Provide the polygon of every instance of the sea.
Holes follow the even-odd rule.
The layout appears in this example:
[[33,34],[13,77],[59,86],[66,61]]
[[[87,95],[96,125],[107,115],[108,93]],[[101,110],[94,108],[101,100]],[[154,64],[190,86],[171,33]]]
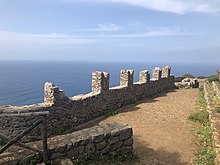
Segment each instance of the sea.
[[215,74],[217,69],[220,68],[220,64],[196,64],[162,63],[127,62],[72,62],[38,61],[0,61],[0,105],[26,105],[43,102],[43,88],[45,82],[51,82],[58,86],[60,89],[64,90],[65,94],[70,97],[80,94],[83,94],[91,92],[92,71],[104,71],[110,73],[110,87],[117,86],[119,85],[119,77],[121,69],[134,69],[135,74],[134,77],[134,81],[138,81],[139,71],[144,70],[149,70],[151,74],[154,67],[162,67],[169,64],[172,68],[172,74],[176,76],[180,76],[187,73],[193,74],[195,76],[207,76]]

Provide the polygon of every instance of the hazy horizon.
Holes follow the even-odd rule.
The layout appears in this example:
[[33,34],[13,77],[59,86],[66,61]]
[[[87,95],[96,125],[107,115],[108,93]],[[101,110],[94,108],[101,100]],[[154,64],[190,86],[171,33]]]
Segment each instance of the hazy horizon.
[[142,61],[164,63],[168,62],[175,63],[217,63],[220,59],[220,35],[219,31],[220,23],[220,1],[214,0],[210,1],[200,0],[166,0],[162,1],[144,0],[67,0],[59,0],[55,1],[49,0],[35,0],[31,1],[25,0],[16,1],[6,0],[0,0],[0,60],[62,61],[81,61],[142,62]]

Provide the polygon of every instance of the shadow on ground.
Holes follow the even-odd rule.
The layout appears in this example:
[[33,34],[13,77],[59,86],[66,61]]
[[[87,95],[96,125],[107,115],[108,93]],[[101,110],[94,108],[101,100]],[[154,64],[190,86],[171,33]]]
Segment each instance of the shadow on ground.
[[190,163],[182,161],[180,153],[176,152],[170,152],[166,150],[167,149],[162,147],[157,150],[155,150],[152,148],[150,148],[148,144],[144,143],[144,144],[140,141],[138,137],[135,136],[133,137],[135,142],[139,147],[136,151],[136,147],[134,150],[134,155],[137,155],[139,162],[144,165],[187,165]]

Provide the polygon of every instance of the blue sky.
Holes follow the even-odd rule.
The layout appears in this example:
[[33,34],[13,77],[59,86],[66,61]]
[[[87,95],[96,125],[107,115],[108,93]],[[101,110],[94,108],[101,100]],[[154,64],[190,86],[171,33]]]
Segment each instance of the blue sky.
[[220,0],[115,0],[18,0],[0,0],[0,60],[48,60],[81,61],[98,61],[161,62],[200,63],[219,63],[220,59]]

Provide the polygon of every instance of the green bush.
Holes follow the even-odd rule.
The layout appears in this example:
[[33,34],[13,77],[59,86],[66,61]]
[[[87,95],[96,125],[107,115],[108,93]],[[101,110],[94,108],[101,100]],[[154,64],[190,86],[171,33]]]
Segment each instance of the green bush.
[[196,78],[191,74],[185,74],[181,77],[190,78]]
[[207,77],[203,76],[198,76],[198,79],[205,79]]
[[213,76],[209,76],[208,79],[208,80],[210,83],[214,81],[219,81],[219,78],[215,75],[211,75]]

